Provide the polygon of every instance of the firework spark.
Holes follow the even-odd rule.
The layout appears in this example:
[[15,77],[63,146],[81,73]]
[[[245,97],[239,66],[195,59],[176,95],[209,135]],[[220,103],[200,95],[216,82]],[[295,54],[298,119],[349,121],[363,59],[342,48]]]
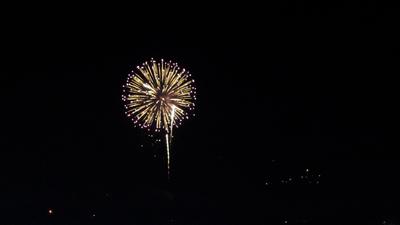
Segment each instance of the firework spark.
[[124,85],[122,98],[125,106],[127,116],[132,120],[135,125],[140,127],[149,131],[161,132],[165,132],[166,136],[166,142],[168,163],[168,172],[169,170],[169,152],[172,136],[173,126],[178,127],[184,119],[188,119],[190,112],[194,109],[196,96],[196,89],[194,86],[194,81],[188,71],[179,67],[177,63],[165,62],[162,58],[160,63],[152,59],[142,64],[142,66],[138,66],[136,71],[133,70],[129,75],[125,86]]

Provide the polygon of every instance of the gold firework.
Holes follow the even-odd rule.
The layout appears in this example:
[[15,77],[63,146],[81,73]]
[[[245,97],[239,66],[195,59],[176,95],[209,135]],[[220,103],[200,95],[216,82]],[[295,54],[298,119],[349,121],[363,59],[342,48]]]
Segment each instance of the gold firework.
[[177,127],[181,124],[183,120],[189,118],[189,112],[194,109],[195,103],[194,103],[196,91],[195,87],[193,86],[194,82],[189,72],[183,68],[181,69],[176,63],[166,62],[162,59],[158,62],[152,59],[141,66],[137,66],[137,71],[132,71],[129,75],[127,80],[122,98],[125,104],[126,112],[127,116],[137,125],[148,130],[153,130],[158,132],[163,130],[171,134],[173,126]]
[[141,66],[137,66],[137,70],[130,73],[127,80],[126,85],[124,85],[122,98],[125,104],[126,114],[136,125],[149,131],[153,130],[157,132],[164,131],[165,135],[167,155],[168,177],[170,168],[170,145],[172,141],[172,135],[173,127],[179,126],[184,119],[188,119],[190,111],[194,110],[196,95],[196,90],[194,86],[194,81],[188,71],[183,68],[181,69],[176,63],[166,62],[162,59],[158,62],[152,59]]

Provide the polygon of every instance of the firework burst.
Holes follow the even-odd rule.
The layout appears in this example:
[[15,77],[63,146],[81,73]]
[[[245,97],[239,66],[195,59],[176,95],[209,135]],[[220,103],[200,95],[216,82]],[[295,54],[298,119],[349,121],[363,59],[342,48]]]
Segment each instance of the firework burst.
[[152,59],[135,68],[137,70],[132,70],[128,77],[127,81],[123,88],[123,93],[122,98],[126,111],[126,115],[132,120],[135,125],[140,127],[149,131],[161,132],[165,132],[168,161],[168,169],[169,167],[169,150],[172,138],[172,131],[174,127],[178,127],[184,119],[188,119],[195,105],[194,101],[196,98],[196,89],[194,86],[194,81],[188,71],[179,67],[177,63],[167,62],[162,59],[158,62]]
[[148,130],[158,132],[163,130],[170,133],[173,126],[177,127],[181,124],[183,120],[188,118],[195,105],[194,101],[195,99],[196,90],[193,85],[194,81],[188,71],[179,67],[177,63],[167,62],[163,60],[159,62],[152,59],[141,66],[137,66],[137,71],[132,71],[129,75],[126,84],[124,86],[122,98],[124,102],[127,116],[131,118],[135,125]]

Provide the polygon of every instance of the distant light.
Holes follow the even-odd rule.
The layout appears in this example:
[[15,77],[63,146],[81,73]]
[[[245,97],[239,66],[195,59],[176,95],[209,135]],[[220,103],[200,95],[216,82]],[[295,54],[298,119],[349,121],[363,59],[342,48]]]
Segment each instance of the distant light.
[[306,172],[309,172],[309,169],[306,169]]
[[49,209],[48,212],[49,215],[52,215],[53,214],[53,210],[51,209]]

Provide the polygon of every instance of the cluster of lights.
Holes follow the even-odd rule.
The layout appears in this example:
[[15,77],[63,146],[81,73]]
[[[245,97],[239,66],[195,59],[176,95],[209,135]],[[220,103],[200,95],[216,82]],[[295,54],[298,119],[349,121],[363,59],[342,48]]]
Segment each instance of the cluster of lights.
[[320,182],[321,174],[317,173],[311,173],[309,169],[306,169],[305,172],[305,174],[300,176],[300,180],[304,181],[303,182],[303,183],[312,184],[320,184]]
[[[280,184],[303,184],[301,183],[308,184],[320,184],[320,182],[321,174],[317,173],[312,173],[311,174],[310,169],[305,169],[305,173],[301,175],[298,177],[289,177],[281,179],[279,181]],[[264,185],[268,186],[272,184],[272,181],[266,181]]]

